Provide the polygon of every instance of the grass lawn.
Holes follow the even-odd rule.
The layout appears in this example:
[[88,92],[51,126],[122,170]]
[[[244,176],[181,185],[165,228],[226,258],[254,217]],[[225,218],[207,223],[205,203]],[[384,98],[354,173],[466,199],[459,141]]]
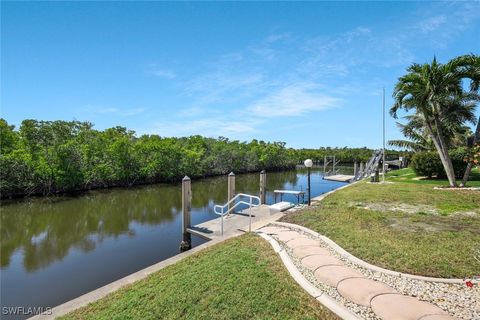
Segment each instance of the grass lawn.
[[[448,186],[448,179],[438,179],[432,178],[432,179],[417,177],[413,170],[409,168],[404,169],[392,171],[387,174],[389,181],[398,182],[405,182],[419,184],[428,184],[438,186]],[[467,187],[480,187],[480,169],[474,168],[467,183]],[[460,185],[461,179],[457,179],[457,183]]]
[[304,291],[291,277],[278,256],[267,242],[257,236],[246,234],[206,249],[110,295],[96,302],[69,314],[61,319],[285,319],[339,319]]
[[409,169],[390,173],[387,180],[394,183],[388,184],[373,184],[362,182],[328,196],[316,207],[284,217],[284,221],[303,225],[329,237],[355,256],[376,265],[398,271],[436,277],[452,277],[461,278],[480,274],[480,262],[475,259],[476,255],[480,260],[480,192],[464,190],[433,190],[434,185],[442,185],[438,180],[434,183],[430,180],[414,180]]

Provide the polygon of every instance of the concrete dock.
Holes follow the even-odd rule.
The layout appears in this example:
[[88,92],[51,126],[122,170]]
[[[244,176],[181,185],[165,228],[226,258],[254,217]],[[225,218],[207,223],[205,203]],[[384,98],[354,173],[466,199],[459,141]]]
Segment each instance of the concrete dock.
[[327,180],[343,182],[349,182],[351,181],[356,177],[352,175],[332,175],[330,176],[325,176],[324,179]]
[[[223,217],[223,237],[221,231],[221,218],[217,218],[188,228],[187,231],[192,234],[208,240],[214,240],[228,237],[233,234],[243,232],[247,232],[249,229],[249,224],[250,220],[249,215],[249,208],[236,213]],[[251,208],[252,218],[252,230],[256,229],[275,221],[284,215],[285,213],[272,209],[267,205],[259,205],[261,206]]]

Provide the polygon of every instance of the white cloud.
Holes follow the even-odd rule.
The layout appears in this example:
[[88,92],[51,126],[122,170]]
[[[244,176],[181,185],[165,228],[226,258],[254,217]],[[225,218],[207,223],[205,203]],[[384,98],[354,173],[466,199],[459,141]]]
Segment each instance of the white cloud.
[[[304,37],[290,33],[269,34],[261,40],[234,52],[227,52],[197,66],[192,79],[178,79],[186,99],[191,99],[191,105],[175,113],[173,121],[155,124],[152,130],[162,135],[172,136],[198,134],[209,136],[226,136],[239,139],[250,139],[253,133],[260,135],[274,130],[273,120],[284,123],[288,117],[313,116],[318,112],[342,105],[346,108],[357,101],[366,100],[379,93],[379,88],[392,84],[399,75],[427,48],[432,50],[432,42],[447,45],[448,41],[471,25],[480,16],[473,12],[478,12],[479,4],[449,4],[445,7],[431,4],[428,10],[410,14],[382,29],[361,25],[341,33],[327,34],[320,32],[314,37]],[[176,77],[174,73],[170,74],[155,66],[159,76]],[[295,125],[302,122],[295,119]]]
[[222,102],[233,100],[237,97],[244,95],[251,95],[255,93],[259,87],[263,85],[265,81],[262,74],[258,72],[248,72],[250,73],[239,71],[219,70],[217,71],[209,72],[202,74],[186,83],[184,90],[187,95],[196,97],[196,103],[204,104],[208,104],[221,101]]
[[142,129],[137,131],[141,134],[158,134],[162,136],[180,136],[201,135],[209,137],[216,137],[223,136],[236,139],[245,140],[249,139],[253,133],[257,132],[257,127],[261,121],[252,119],[247,119],[239,120],[232,117],[225,116],[223,117],[216,117],[190,120],[180,119],[164,122],[157,122],[151,128],[146,130]]
[[275,34],[270,34],[270,35],[266,37],[264,41],[267,43],[272,43],[289,38],[290,34],[288,33],[279,33]]
[[102,115],[123,116],[128,117],[126,116],[131,116],[138,115],[144,112],[146,108],[138,108],[122,109],[114,107],[91,106],[90,106],[88,106],[83,109],[88,112]]
[[171,69],[165,68],[156,63],[150,63],[146,72],[149,75],[170,80],[175,79],[178,75],[173,71]]
[[[462,33],[467,29],[473,26],[480,18],[480,1],[467,1],[463,2],[459,1],[449,2],[444,3],[440,6],[433,6],[428,10],[428,14],[423,13],[427,10],[422,11],[419,18],[420,22],[413,24],[410,35],[415,41],[421,41],[432,44],[439,48],[444,48],[448,46],[448,43],[457,38],[458,35]],[[419,38],[419,35],[424,37],[424,39]],[[405,38],[406,43],[409,39]]]
[[436,30],[442,25],[446,23],[447,19],[445,15],[440,15],[438,16],[430,17],[419,23],[419,29],[424,33],[428,33]]
[[324,93],[316,92],[311,84],[295,84],[281,88],[276,91],[257,101],[247,108],[247,112],[251,113],[255,116],[267,118],[272,117],[296,116],[303,115],[310,112],[319,111],[339,105],[340,101],[339,99]]
[[155,76],[164,78],[168,79],[172,79],[176,78],[176,74],[173,71],[160,69],[157,69],[153,70],[149,73]]
[[119,113],[118,114],[122,116],[132,116],[140,114],[144,112],[145,110],[145,108],[133,108],[131,109],[123,110],[119,111]]

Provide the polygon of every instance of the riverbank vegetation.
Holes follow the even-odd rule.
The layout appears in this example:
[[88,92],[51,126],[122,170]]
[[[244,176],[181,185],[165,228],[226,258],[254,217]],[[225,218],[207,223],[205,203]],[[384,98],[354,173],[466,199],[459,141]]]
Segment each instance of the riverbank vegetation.
[[[480,243],[480,195],[479,191],[451,189],[433,190],[434,185],[448,184],[448,180],[437,180],[418,178],[410,168],[393,172],[388,175],[386,184],[361,182],[328,196],[315,207],[286,216],[284,221],[302,225],[327,236],[354,255],[372,264],[396,271],[427,276],[463,278],[476,276],[480,270],[479,253],[476,244]],[[474,170],[473,179],[480,178],[480,172]],[[475,185],[480,186],[480,181],[471,181]]]
[[323,155],[334,155],[343,162],[364,161],[370,157],[373,151],[366,148],[351,149],[347,148],[324,148],[312,150],[298,150],[287,148],[283,142],[267,142],[255,140],[248,142],[232,141],[226,138],[208,138],[197,136],[178,138],[168,138],[155,135],[144,135],[137,137],[134,132],[123,127],[114,127],[102,131],[94,129],[92,123],[75,121],[46,121],[26,120],[16,129],[0,118],[1,157],[0,188],[2,198],[38,194],[43,195],[115,186],[131,186],[137,184],[178,181],[185,175],[195,178],[225,174],[231,171],[236,173],[257,172],[261,170],[274,171],[291,169],[309,157],[316,160],[323,160]]
[[267,242],[255,235],[246,234],[206,249],[129,286],[119,290],[98,301],[69,314],[62,319],[191,319],[278,319],[287,317],[291,319],[339,319],[302,289],[291,277],[278,256]]
[[4,120],[0,120],[0,124],[2,147],[0,159],[1,170],[0,185],[2,197],[18,195],[43,194],[112,186],[130,186],[135,184],[177,181],[185,175],[195,178],[223,174],[233,171],[238,173],[265,170],[274,171],[295,167],[294,150],[286,148],[283,142],[272,143],[254,140],[248,142],[231,141],[226,138],[215,139],[196,136],[181,138],[166,138],[155,135],[146,135],[136,137],[134,132],[122,127],[110,128],[102,131],[94,129],[92,123],[73,121],[46,121],[24,120],[17,131]]

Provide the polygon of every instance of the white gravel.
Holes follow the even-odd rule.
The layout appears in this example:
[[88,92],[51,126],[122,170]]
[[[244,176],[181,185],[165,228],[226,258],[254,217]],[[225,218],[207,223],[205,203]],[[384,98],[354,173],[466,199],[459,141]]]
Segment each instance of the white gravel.
[[[329,250],[332,255],[340,259],[347,265],[361,272],[365,277],[385,283],[403,294],[419,298],[420,300],[427,301],[441,308],[456,318],[461,319],[469,320],[473,319],[480,320],[480,285],[478,284],[471,289],[464,284],[451,284],[410,279],[410,278],[389,275],[381,272],[374,272],[352,262],[345,257],[340,255],[325,242],[300,229],[290,228],[309,238],[320,241],[321,246]],[[341,296],[335,288],[319,282],[315,277],[312,271],[303,267],[299,259],[293,256],[292,250],[276,237],[272,235],[291,257],[293,262],[306,278],[318,288],[331,297],[344,305],[350,310],[364,319],[379,319],[369,307],[361,306],[347,300]]]

